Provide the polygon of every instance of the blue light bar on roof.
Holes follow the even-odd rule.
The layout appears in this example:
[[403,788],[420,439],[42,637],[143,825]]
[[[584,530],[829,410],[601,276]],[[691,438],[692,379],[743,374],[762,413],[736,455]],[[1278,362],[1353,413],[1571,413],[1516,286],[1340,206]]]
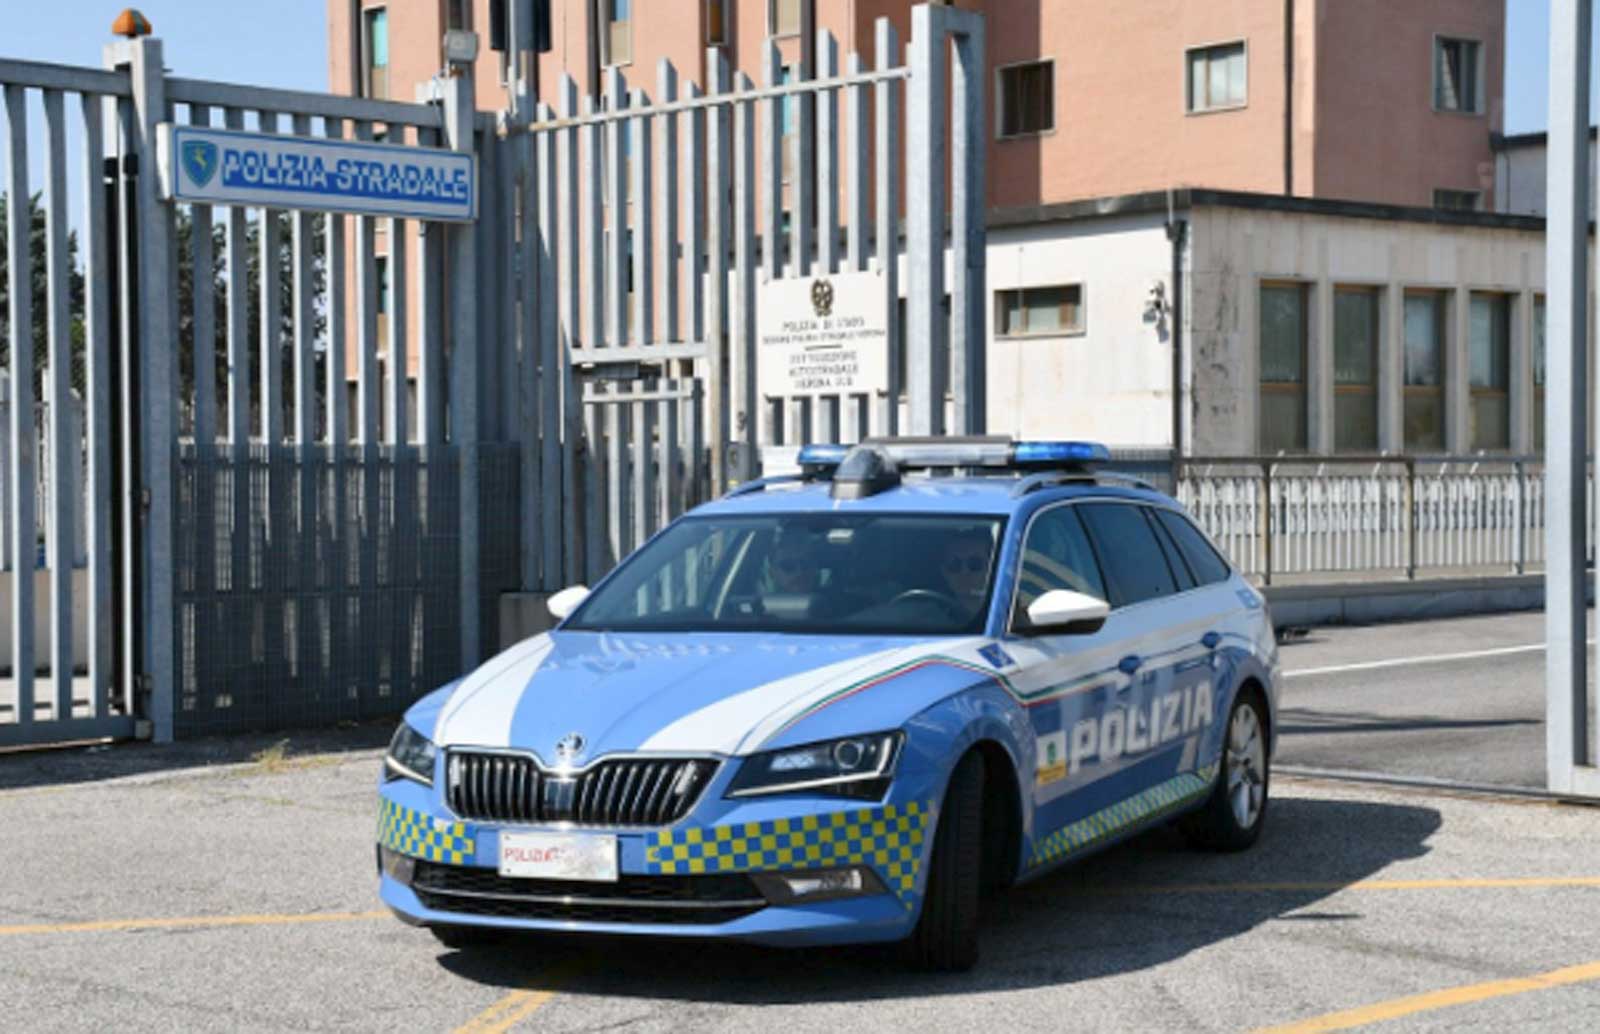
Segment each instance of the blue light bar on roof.
[[841,463],[849,451],[851,446],[840,444],[807,444],[800,447],[796,460],[797,465],[806,473],[821,473],[830,471]]
[[1103,444],[1079,441],[1030,441],[1014,443],[1011,460],[1012,464],[1019,467],[1052,467],[1067,466],[1087,469],[1111,463],[1110,451]]

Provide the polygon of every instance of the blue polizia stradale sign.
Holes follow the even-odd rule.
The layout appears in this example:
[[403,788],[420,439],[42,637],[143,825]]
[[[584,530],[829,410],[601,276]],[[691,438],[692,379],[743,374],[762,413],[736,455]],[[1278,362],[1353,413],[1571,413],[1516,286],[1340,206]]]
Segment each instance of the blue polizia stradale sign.
[[476,168],[474,155],[446,150],[168,125],[162,127],[162,172],[166,198],[177,201],[355,213],[431,220],[470,221],[476,218]]

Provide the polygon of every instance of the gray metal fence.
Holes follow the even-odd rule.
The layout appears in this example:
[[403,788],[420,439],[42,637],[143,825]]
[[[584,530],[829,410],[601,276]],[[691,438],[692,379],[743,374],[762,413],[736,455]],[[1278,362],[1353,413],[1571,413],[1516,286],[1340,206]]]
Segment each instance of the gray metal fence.
[[[1177,496],[1242,571],[1267,583],[1285,576],[1349,576],[1384,575],[1414,578],[1420,573],[1524,573],[1544,565],[1544,471],[1539,457],[1353,457],[1347,458],[1247,457],[1184,460],[1177,483]],[[1594,484],[1589,480],[1591,509]]]

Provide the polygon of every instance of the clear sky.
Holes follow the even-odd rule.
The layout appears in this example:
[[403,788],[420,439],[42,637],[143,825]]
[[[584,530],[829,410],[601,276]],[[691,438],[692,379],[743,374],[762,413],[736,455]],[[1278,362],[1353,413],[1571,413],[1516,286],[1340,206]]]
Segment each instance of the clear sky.
[[[165,43],[166,62],[177,75],[319,91],[327,86],[326,0],[144,0],[139,5]],[[109,37],[108,27],[121,6],[96,0],[6,0],[24,9],[8,18],[0,42],[0,56],[98,66],[101,46]],[[1507,0],[1506,132],[1514,133],[1545,129],[1547,101],[1548,0]]]

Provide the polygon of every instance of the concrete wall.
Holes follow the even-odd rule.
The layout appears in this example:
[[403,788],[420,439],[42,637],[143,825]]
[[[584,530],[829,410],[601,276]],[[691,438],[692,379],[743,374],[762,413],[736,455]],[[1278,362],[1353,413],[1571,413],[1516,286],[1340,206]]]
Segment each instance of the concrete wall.
[[1339,285],[1365,285],[1380,288],[1379,394],[1380,448],[1401,452],[1402,298],[1407,287],[1448,291],[1445,309],[1447,448],[1451,453],[1469,451],[1465,328],[1470,291],[1501,291],[1512,295],[1511,364],[1511,435],[1513,452],[1532,451],[1532,359],[1533,301],[1544,290],[1544,235],[1526,230],[1207,206],[1192,210],[1191,342],[1196,404],[1194,453],[1237,454],[1256,452],[1259,361],[1258,292],[1262,279],[1302,281],[1310,285],[1308,399],[1311,452],[1333,451],[1332,290]]
[[[1028,437],[1081,438],[1125,446],[1170,445],[1171,334],[1169,320],[1146,322],[1145,311],[1155,284],[1170,298],[1171,249],[1165,234],[1165,214],[1149,214],[1121,219],[1094,219],[991,231],[988,247],[989,326],[988,405],[990,431]],[[1085,305],[1084,333],[998,338],[994,293],[1012,288],[1082,283]]]
[[[1495,159],[1496,165],[1494,210],[1499,213],[1542,216],[1547,213],[1547,144],[1541,135],[1537,142],[1522,143],[1499,150]],[[1596,144],[1592,135],[1589,146],[1589,173],[1592,183],[1596,170]],[[1595,210],[1595,197],[1591,194],[1589,212],[1592,220]]]

